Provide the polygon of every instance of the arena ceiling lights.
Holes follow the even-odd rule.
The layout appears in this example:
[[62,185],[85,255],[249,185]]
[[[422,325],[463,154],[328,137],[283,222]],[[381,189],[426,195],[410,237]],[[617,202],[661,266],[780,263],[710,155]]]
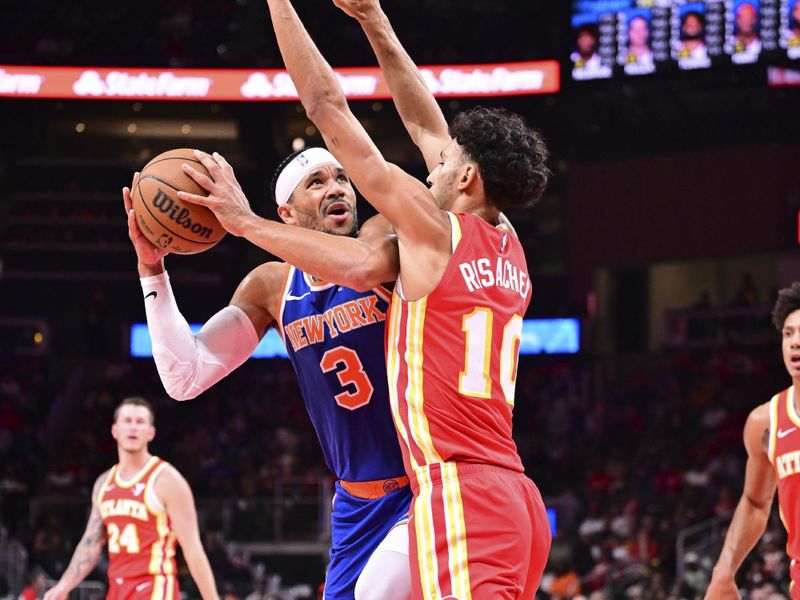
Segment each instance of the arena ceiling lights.
[[[119,100],[227,101],[298,101],[296,90],[287,72],[282,70],[176,69],[22,66],[0,65],[0,97],[31,98]],[[560,86],[560,71],[558,61],[549,61],[419,67],[428,87],[440,98],[493,97],[558,93]],[[336,74],[347,97],[353,100],[374,100],[391,99],[388,87],[378,67],[336,69]]]

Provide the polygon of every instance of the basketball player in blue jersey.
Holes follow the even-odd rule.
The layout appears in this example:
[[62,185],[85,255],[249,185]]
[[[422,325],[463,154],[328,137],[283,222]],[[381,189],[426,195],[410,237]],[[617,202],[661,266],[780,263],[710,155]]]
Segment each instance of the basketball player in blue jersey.
[[[390,295],[379,283],[395,279],[397,247],[384,218],[375,216],[357,230],[355,192],[341,166],[327,150],[314,148],[289,156],[278,169],[273,180],[273,191],[281,220],[309,232],[348,241],[341,258],[358,256],[360,265],[341,280],[350,288],[324,282],[284,262],[263,263],[243,279],[229,305],[210,318],[198,333],[193,335],[175,300],[164,265],[165,252],[146,241],[133,220],[129,188],[122,190],[131,239],[135,248],[155,362],[167,394],[178,400],[193,399],[243,363],[252,353],[269,327],[276,326],[282,335],[300,384],[301,392],[328,466],[338,479],[332,514],[332,544],[324,597],[331,600],[408,599],[410,595],[406,521],[411,495],[390,411],[384,349],[384,323]],[[315,261],[331,261],[316,248],[298,244],[295,263],[314,269]],[[382,575],[356,594],[356,581],[372,555],[371,566]]]

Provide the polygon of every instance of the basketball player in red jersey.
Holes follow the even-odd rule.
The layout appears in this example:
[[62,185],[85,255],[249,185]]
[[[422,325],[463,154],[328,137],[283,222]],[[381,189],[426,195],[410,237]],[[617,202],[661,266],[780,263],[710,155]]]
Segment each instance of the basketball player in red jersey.
[[800,600],[800,392],[800,281],[780,291],[773,312],[773,322],[782,336],[782,351],[784,364],[792,381],[792,385],[752,411],[747,420],[744,430],[744,442],[748,456],[743,493],[732,520],[706,595],[707,600],[741,599],[735,583],[735,575],[747,555],[765,531],[777,487],[781,517],[788,534],[787,551],[791,560],[790,572],[791,580],[790,592],[793,600]]
[[501,110],[478,109],[457,115],[428,180],[431,189],[386,161],[350,111],[335,76],[307,34],[289,0],[268,0],[281,53],[309,116],[361,192],[394,226],[399,240],[400,271],[389,318],[387,363],[394,418],[414,492],[411,538],[413,596],[417,598],[533,598],[546,561],[551,538],[545,512],[537,487],[526,477],[510,433],[521,323],[532,293],[521,243],[505,229],[497,227],[501,209],[534,205],[548,181],[547,150],[542,139],[518,117]]
[[174,467],[148,452],[148,443],[155,437],[154,414],[149,403],[142,398],[132,397],[124,400],[115,411],[112,435],[117,441],[119,462],[97,479],[92,492],[92,509],[87,526],[69,565],[57,584],[45,594],[44,600],[63,600],[94,569],[104,545],[108,545],[109,559],[108,576],[109,582],[107,600],[180,600],[174,556],[176,541],[180,544],[189,569],[204,600],[219,600],[210,565],[201,544],[193,496],[189,485]]

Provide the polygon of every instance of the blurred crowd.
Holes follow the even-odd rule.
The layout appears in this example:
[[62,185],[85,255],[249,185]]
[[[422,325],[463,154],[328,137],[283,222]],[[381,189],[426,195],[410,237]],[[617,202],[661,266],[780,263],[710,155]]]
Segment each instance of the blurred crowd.
[[[744,470],[742,428],[748,412],[786,384],[776,343],[765,347],[664,352],[611,364],[585,359],[524,359],[520,366],[514,431],[524,463],[557,516],[557,530],[541,592],[541,598],[644,599],[701,598],[741,490]],[[270,496],[280,481],[300,495],[312,495],[318,482],[329,477],[298,391],[293,372],[287,361],[251,361],[196,401],[178,404],[165,397],[150,359],[99,363],[67,383],[57,364],[41,358],[4,360],[0,372],[0,485],[4,523],[30,548],[32,562],[55,577],[61,572],[82,529],[88,494],[94,479],[116,459],[108,425],[115,402],[134,391],[151,398],[157,407],[157,436],[151,449],[175,464],[191,483],[199,502],[204,498],[236,498],[244,502]],[[783,530],[776,517],[739,576],[751,599],[784,597],[788,574]],[[218,562],[222,580],[241,598],[251,591],[254,574],[241,555],[226,553],[214,523],[208,523],[206,543]],[[32,519],[30,500],[38,496],[76,497],[76,519],[62,519],[40,509]],[[683,529],[706,523],[702,546],[687,545],[678,559],[675,542]],[[228,531],[233,542],[258,538],[258,524],[244,518],[241,524]],[[286,520],[308,525],[309,514],[287,513]]]
[[[630,360],[611,371],[589,373],[566,364],[525,370],[518,398],[536,398],[536,402],[517,401],[516,425],[526,464],[560,519],[542,589],[552,598],[691,599],[702,597],[741,491],[745,460],[741,434],[748,413],[788,383],[776,345],[748,349],[727,347],[704,351],[675,351]],[[776,514],[757,551],[740,572],[743,589],[752,590],[751,598],[761,598],[774,587],[777,593],[786,593],[788,572],[783,529]],[[701,547],[687,546],[679,564],[676,541],[683,530],[706,523]]]

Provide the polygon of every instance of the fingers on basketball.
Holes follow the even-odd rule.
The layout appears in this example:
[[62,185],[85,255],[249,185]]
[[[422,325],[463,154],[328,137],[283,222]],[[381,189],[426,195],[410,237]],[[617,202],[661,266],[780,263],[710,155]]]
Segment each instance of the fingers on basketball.
[[[215,184],[213,180],[207,176],[201,173],[189,165],[185,163],[182,167],[185,173],[195,181],[200,186],[210,193]],[[209,172],[213,175],[210,168]],[[208,166],[206,166],[207,170]]]
[[136,241],[140,237],[142,236],[141,232],[136,222],[135,215],[132,210],[128,210],[128,224],[129,236],[132,241]]
[[[211,195],[207,196],[202,196],[181,191],[177,191],[177,195],[181,200],[207,207],[211,208],[211,202],[208,201],[213,197]],[[198,185],[202,185],[199,181]]]
[[212,211],[204,206],[206,194],[217,189],[204,164],[199,159],[192,149],[180,148],[165,152],[153,158],[142,171],[130,196],[136,216],[137,231],[161,256],[166,251],[179,254],[192,254],[212,248],[226,233]]
[[132,201],[131,196],[132,192],[136,187],[137,182],[139,177],[139,172],[135,172],[132,179],[131,188],[123,187],[122,191],[123,195],[124,206],[126,214],[130,213],[132,206]]
[[231,166],[221,154],[214,152],[212,156],[219,168],[221,174],[227,179],[234,181],[236,180]]
[[215,182],[218,182],[223,176],[223,171],[222,166],[217,157],[219,156],[216,152],[212,155],[206,155],[207,159],[202,163],[205,165]]

